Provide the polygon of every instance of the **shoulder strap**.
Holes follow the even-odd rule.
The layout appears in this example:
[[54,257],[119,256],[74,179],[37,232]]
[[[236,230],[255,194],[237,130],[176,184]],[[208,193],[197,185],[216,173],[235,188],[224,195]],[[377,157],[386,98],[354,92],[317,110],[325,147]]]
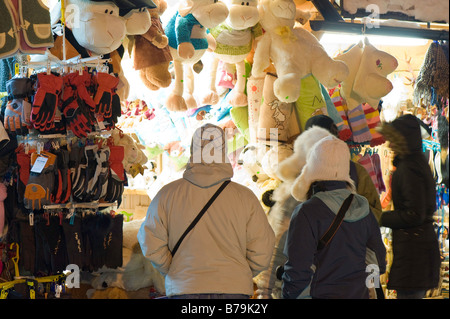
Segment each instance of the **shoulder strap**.
[[317,248],[317,250],[320,250],[324,248],[332,239],[342,223],[344,217],[353,199],[354,195],[355,194],[350,194],[345,200],[342,205],[339,211],[329,228],[319,241]]
[[223,183],[215,193],[206,204],[196,217],[191,223],[182,235],[174,247],[171,252],[173,258],[180,245],[183,240],[187,235],[194,227],[204,214],[211,205],[223,190],[230,182],[230,180],[228,180]]

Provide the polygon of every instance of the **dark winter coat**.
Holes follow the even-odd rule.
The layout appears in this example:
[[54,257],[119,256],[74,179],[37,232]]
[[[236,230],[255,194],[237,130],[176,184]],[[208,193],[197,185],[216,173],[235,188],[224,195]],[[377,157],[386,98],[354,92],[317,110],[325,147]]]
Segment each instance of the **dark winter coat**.
[[321,181],[321,190],[296,208],[293,212],[289,227],[285,249],[285,255],[289,258],[284,267],[283,282],[283,298],[356,299],[369,298],[367,280],[370,273],[366,271],[366,249],[369,248],[375,253],[380,274],[384,273],[386,265],[385,259],[386,253],[377,220],[371,212],[366,198],[356,194],[345,216],[342,224],[329,244],[321,250],[317,252],[317,245],[320,238],[325,234],[343,203],[350,193],[345,182],[337,181]]
[[422,141],[420,127],[417,119],[411,115],[405,115],[389,123],[383,124],[380,131],[390,143],[391,147],[396,155],[393,163],[396,169],[392,177],[392,197],[394,210],[381,214],[380,225],[393,229],[393,263],[390,270],[388,285],[388,289],[417,290],[424,290],[435,288],[438,284],[440,272],[440,253],[436,234],[433,227],[433,215],[436,209],[436,186],[430,168],[422,151]]

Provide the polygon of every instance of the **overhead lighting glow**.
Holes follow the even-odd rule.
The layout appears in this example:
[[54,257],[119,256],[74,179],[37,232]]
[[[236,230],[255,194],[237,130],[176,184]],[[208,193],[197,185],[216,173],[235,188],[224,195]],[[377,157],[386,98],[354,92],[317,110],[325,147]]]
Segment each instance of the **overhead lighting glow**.
[[[422,46],[428,43],[428,39],[414,38],[402,37],[386,36],[370,35],[366,35],[370,43],[374,45],[397,46]],[[331,44],[332,45],[349,45],[357,43],[365,37],[362,35],[344,34],[332,33],[324,33],[319,41],[323,45]]]

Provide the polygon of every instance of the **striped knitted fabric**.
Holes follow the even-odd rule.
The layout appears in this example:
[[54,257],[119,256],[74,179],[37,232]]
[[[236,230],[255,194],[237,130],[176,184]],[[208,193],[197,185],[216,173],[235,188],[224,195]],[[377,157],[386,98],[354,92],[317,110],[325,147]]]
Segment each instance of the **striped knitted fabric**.
[[376,153],[371,156],[372,165],[375,171],[376,177],[378,184],[377,183],[378,189],[377,187],[379,194],[386,191],[386,189],[383,178],[382,173],[381,163],[379,154],[377,153]]
[[348,111],[348,119],[353,135],[353,141],[357,143],[362,143],[366,142],[371,141],[372,137],[367,122],[364,111],[361,104],[351,110]]
[[358,161],[358,163],[362,165],[367,171],[373,182],[377,190],[379,189],[377,175],[372,162],[371,157],[369,154],[365,154],[365,155],[361,157]]
[[380,123],[380,118],[378,109],[376,109],[371,106],[367,103],[363,103],[363,108],[365,115],[368,127],[372,137],[370,144],[372,147],[380,145],[384,143],[385,141],[384,137],[378,132],[377,133],[376,128]]
[[[351,138],[352,134],[351,129],[350,129],[346,112],[346,105],[344,100],[340,94],[340,86],[334,88],[329,91],[329,95],[332,101],[339,116],[341,117],[342,121],[335,122],[338,128],[339,138],[346,141]],[[328,110],[329,115],[332,113]]]

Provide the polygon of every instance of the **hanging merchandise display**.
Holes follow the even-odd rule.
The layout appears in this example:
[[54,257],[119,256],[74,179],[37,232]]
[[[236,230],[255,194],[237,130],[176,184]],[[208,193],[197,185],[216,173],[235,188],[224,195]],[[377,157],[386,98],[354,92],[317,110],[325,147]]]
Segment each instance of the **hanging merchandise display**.
[[[155,298],[165,294],[165,279],[142,253],[136,236],[155,194],[165,185],[182,177],[190,158],[192,132],[208,122],[224,129],[229,161],[233,170],[233,181],[248,187],[257,196],[277,239],[268,269],[253,278],[255,298],[281,298],[283,280],[276,277],[276,267],[287,261],[283,251],[292,213],[308,191],[298,179],[310,150],[322,138],[334,135],[346,143],[351,156],[349,175],[342,171],[335,175],[354,184],[357,193],[366,198],[377,221],[385,210],[394,212],[392,181],[395,154],[379,131],[380,125],[408,113],[415,115],[422,126],[422,149],[436,184],[436,210],[433,220],[442,260],[439,285],[426,293],[426,298],[448,298],[448,41],[439,40],[405,47],[377,42],[366,28],[369,19],[352,18],[352,22],[335,23],[359,27],[358,37],[346,42],[339,32],[334,32],[334,44],[314,28],[317,22],[329,23],[329,9],[352,6],[356,1],[339,1],[273,0],[251,0],[246,2],[206,0],[61,0],[49,1],[0,0],[0,247],[0,298]],[[397,291],[387,289],[394,252],[393,229],[382,227],[381,232],[386,250],[386,273],[380,277],[380,289],[369,289],[370,298],[397,298]],[[83,289],[67,289],[68,274],[79,270],[83,277]],[[341,12],[336,11],[335,19],[341,18]]]

